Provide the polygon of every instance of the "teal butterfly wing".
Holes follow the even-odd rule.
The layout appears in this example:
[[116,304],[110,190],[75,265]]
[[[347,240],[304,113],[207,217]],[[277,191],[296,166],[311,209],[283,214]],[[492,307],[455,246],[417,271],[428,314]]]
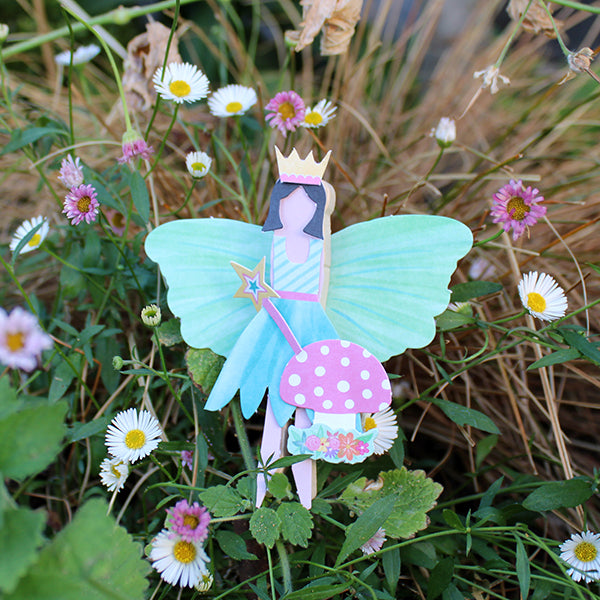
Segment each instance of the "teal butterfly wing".
[[333,235],[331,241],[331,266],[326,311],[340,337],[362,345],[382,362],[410,348],[419,348],[428,344],[435,335],[435,317],[446,309],[450,299],[449,282],[458,260],[468,252],[472,244],[472,233],[464,224],[446,217],[423,215],[401,215],[381,218],[353,225]]
[[181,333],[187,344],[197,348],[209,348],[220,355],[228,356],[238,338],[256,313],[252,302],[233,297],[242,282],[231,265],[231,260],[252,269],[266,256],[266,273],[270,273],[270,260],[272,233],[263,233],[260,226],[237,221],[216,218],[182,220],[166,223],[152,231],[146,238],[145,247],[147,255],[159,265],[168,285],[167,301],[172,313],[181,318]]

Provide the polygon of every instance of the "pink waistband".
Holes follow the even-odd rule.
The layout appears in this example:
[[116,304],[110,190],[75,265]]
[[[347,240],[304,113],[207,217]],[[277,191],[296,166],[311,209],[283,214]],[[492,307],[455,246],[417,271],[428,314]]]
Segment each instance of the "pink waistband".
[[300,292],[286,291],[275,290],[279,296],[284,299],[298,300],[318,302],[319,298],[317,294],[304,293]]

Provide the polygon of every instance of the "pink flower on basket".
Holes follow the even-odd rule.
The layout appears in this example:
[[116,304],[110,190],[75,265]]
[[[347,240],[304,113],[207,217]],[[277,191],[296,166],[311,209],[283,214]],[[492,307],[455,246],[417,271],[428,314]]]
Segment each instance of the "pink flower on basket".
[[340,433],[338,436],[340,443],[338,454],[337,453],[338,458],[346,458],[351,461],[355,455],[359,455],[360,453],[356,446],[357,446],[357,440],[354,439],[353,433],[348,433],[347,435]]
[[36,366],[42,351],[52,347],[52,339],[40,327],[36,317],[19,307],[15,307],[9,315],[0,307],[0,363],[12,368],[18,368],[31,372]]
[[319,437],[314,435],[309,435],[305,443],[307,448],[311,451],[315,451],[319,449],[321,445],[321,441]]
[[277,127],[282,134],[286,135],[288,131],[294,131],[303,123],[306,109],[304,102],[300,96],[294,91],[278,92],[275,97],[269,101],[265,108],[269,113],[265,118],[273,128]]
[[89,185],[82,185],[72,188],[65,198],[63,211],[71,221],[71,225],[77,225],[85,220],[88,223],[95,221],[98,213],[99,204],[96,192],[93,186]]
[[515,181],[511,180],[509,184],[505,185],[494,195],[491,213],[494,223],[501,223],[503,228],[507,233],[511,228],[513,232],[513,239],[517,240],[524,232],[527,227],[535,225],[539,219],[546,214],[546,208],[537,204],[545,199],[540,195],[538,189],[529,187],[525,188],[521,180]]
[[167,513],[166,526],[173,532],[180,536],[185,542],[202,542],[208,537],[208,528],[211,518],[207,509],[196,502],[190,506],[184,498],[178,502],[172,509],[167,509]]
[[79,157],[76,157],[74,161],[70,153],[67,157],[62,160],[58,178],[67,188],[71,188],[79,186],[83,184],[84,178],[82,166],[81,166]]

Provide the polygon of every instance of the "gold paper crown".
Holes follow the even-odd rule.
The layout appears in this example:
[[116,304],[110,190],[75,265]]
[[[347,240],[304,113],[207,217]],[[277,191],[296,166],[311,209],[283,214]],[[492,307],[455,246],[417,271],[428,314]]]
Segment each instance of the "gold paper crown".
[[300,158],[296,149],[294,148],[288,157],[284,157],[278,147],[275,145],[276,156],[281,182],[315,185],[319,185],[330,158],[331,149],[325,156],[321,162],[315,162],[312,151],[310,151],[304,159]]

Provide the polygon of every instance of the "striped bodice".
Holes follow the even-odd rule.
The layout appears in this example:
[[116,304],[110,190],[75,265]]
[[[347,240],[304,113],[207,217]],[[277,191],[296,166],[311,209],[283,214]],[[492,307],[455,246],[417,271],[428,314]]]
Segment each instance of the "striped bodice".
[[273,268],[273,277],[271,285],[276,291],[287,291],[314,294],[318,294],[321,270],[321,258],[323,247],[323,240],[311,238],[308,259],[303,263],[296,263],[289,261],[286,252],[286,239],[282,236],[273,236],[272,262]]

